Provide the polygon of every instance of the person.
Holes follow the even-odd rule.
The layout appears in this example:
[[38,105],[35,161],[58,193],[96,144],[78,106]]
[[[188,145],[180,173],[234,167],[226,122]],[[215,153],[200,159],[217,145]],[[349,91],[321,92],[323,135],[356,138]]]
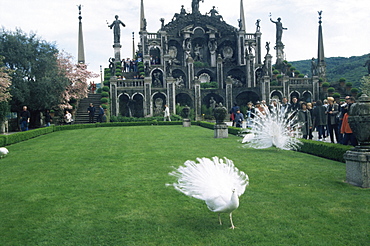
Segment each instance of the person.
[[346,96],[345,99],[345,101],[338,106],[339,112],[337,115],[338,121],[338,131],[339,143],[342,143],[344,135],[343,135],[341,131],[343,120],[343,118],[345,114],[346,112],[347,114],[349,102],[350,96]]
[[255,115],[255,110],[253,106],[253,103],[252,102],[248,102],[247,105],[246,116],[246,120],[247,126],[245,127],[251,127],[252,125],[253,119]]
[[312,135],[313,131],[313,127],[314,129],[312,118],[312,112],[313,108],[312,103],[308,102],[307,105],[307,109],[310,113],[311,117],[311,126],[312,126],[309,130],[309,139],[312,140],[313,138],[313,133]]
[[99,110],[97,120],[97,122],[102,123],[103,121],[103,117],[105,113],[103,108],[102,105],[99,105]]
[[240,110],[240,108],[235,102],[234,105],[230,111],[229,114],[230,112],[230,119],[232,122],[232,126],[235,126],[235,115],[238,110]]
[[308,139],[306,138],[310,136],[310,129],[312,129],[312,123],[310,111],[307,109],[307,105],[304,101],[301,105],[301,109],[298,111],[297,116],[297,120],[300,125],[300,129],[302,133],[304,139]]
[[347,100],[348,108],[347,106],[347,111],[344,113],[341,127],[340,131],[343,135],[344,134],[341,144],[346,145],[350,142],[352,146],[354,146],[358,145],[357,139],[356,138],[352,131],[348,122],[348,111],[352,104],[355,103],[355,99],[352,97],[351,97]]
[[72,117],[71,113],[67,110],[66,111],[64,118],[66,124],[72,124]]
[[89,115],[89,123],[94,123],[94,119],[95,111],[96,110],[94,106],[93,107],[93,103],[90,103],[89,107],[88,107],[87,111]]
[[258,101],[256,103],[255,109],[256,115],[262,119],[265,119],[266,117],[267,112],[266,112],[264,107],[260,105],[262,104],[260,103],[262,102]]
[[239,111],[241,110],[237,110],[236,114],[235,115],[236,128],[237,127],[243,128],[242,127],[244,120],[243,114]]
[[334,98],[332,97],[328,97],[327,99],[328,103],[327,110],[326,109],[327,120],[327,124],[328,130],[330,137],[331,143],[334,143],[334,134],[338,143],[338,120],[337,115],[339,112],[338,108],[338,104],[334,103]]
[[28,130],[28,126],[30,121],[30,113],[27,109],[27,106],[23,106],[23,110],[20,114],[20,123],[21,131],[26,131]]
[[163,106],[165,107],[164,112],[163,110],[164,114],[164,120],[165,122],[168,118],[168,121],[171,121],[169,108],[168,105]]
[[325,113],[326,111],[326,107],[324,106],[323,105],[321,100],[317,100],[319,101],[316,101],[316,106],[313,108],[312,113],[312,120],[314,125],[317,129],[318,133],[318,141],[322,141],[323,136],[325,140],[324,130],[324,126],[328,125],[327,124],[327,118]]
[[50,126],[50,125],[52,118],[50,114],[50,111],[48,110],[46,110],[45,116],[45,120],[46,126],[45,124],[46,127]]
[[290,103],[289,105],[287,97],[283,97],[282,100],[282,102],[280,108],[280,113],[285,116],[286,116],[289,110],[290,106]]

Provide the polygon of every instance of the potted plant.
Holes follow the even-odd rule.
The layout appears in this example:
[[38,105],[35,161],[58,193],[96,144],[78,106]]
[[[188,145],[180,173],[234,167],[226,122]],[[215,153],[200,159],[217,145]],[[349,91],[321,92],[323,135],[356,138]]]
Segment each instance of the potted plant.
[[352,88],[351,91],[352,96],[355,96],[353,97],[357,96],[359,90],[357,89],[359,88]]
[[323,91],[327,91],[330,85],[330,83],[326,82],[322,83],[322,85]]
[[351,82],[347,82],[346,85],[346,90],[349,91],[350,91],[352,87],[352,83]]
[[339,81],[341,87],[344,87],[346,80],[345,78],[340,78]]
[[330,86],[327,90],[327,91],[331,97],[334,93],[335,89],[336,88],[331,87]]

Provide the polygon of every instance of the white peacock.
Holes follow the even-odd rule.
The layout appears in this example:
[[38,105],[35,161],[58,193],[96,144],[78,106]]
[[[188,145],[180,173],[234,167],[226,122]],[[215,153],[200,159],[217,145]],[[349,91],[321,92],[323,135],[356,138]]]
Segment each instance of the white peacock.
[[8,149],[4,148],[6,147],[1,147],[0,150],[0,158],[2,158],[8,154],[9,153]]
[[169,173],[169,175],[174,176],[178,179],[177,183],[170,184],[177,190],[188,196],[196,198],[204,201],[210,211],[218,213],[218,217],[220,224],[222,224],[221,220],[220,213],[229,213],[232,230],[235,228],[232,219],[232,212],[239,207],[239,198],[245,191],[246,186],[249,184],[249,179],[247,174],[237,169],[234,165],[233,161],[226,158],[222,159],[214,156],[212,159],[206,158],[197,158],[198,163],[189,160],[184,163],[185,164],[174,171]]

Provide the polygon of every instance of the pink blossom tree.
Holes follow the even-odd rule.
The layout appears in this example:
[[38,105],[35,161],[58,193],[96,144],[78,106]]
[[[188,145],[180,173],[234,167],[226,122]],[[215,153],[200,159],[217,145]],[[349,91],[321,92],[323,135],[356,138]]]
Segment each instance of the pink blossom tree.
[[75,64],[73,61],[73,57],[69,54],[64,51],[60,51],[58,55],[57,59],[60,75],[65,76],[69,80],[69,84],[66,89],[63,93],[61,103],[59,106],[61,108],[73,108],[70,104],[70,100],[74,99],[78,100],[87,97],[88,91],[88,84],[87,80],[89,79],[98,77],[100,75],[87,70],[87,65],[83,64]]
[[9,89],[11,85],[11,76],[9,75],[10,71],[9,69],[2,65],[2,60],[4,59],[1,55],[0,57],[0,102],[7,102],[11,97],[11,93],[10,95]]

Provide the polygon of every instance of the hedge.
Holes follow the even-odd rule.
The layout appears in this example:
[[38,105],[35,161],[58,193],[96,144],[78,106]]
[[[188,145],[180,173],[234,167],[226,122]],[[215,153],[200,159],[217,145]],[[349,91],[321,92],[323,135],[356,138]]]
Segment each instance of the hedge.
[[[55,126],[46,127],[23,132],[19,132],[8,135],[0,135],[0,147],[9,145],[57,131],[91,128],[100,127],[111,127],[134,126],[166,125],[182,125],[182,121],[167,121],[147,120],[149,121],[131,122],[114,122],[104,123],[82,124],[78,124]],[[299,150],[301,152],[310,154],[329,159],[341,162],[345,162],[344,157],[345,152],[354,147],[339,144],[335,144],[310,140],[300,139],[303,144]],[[200,121],[192,121],[191,124],[194,125],[199,126],[213,130],[215,123]],[[240,128],[228,126],[228,133],[234,135],[238,135],[242,132]]]

